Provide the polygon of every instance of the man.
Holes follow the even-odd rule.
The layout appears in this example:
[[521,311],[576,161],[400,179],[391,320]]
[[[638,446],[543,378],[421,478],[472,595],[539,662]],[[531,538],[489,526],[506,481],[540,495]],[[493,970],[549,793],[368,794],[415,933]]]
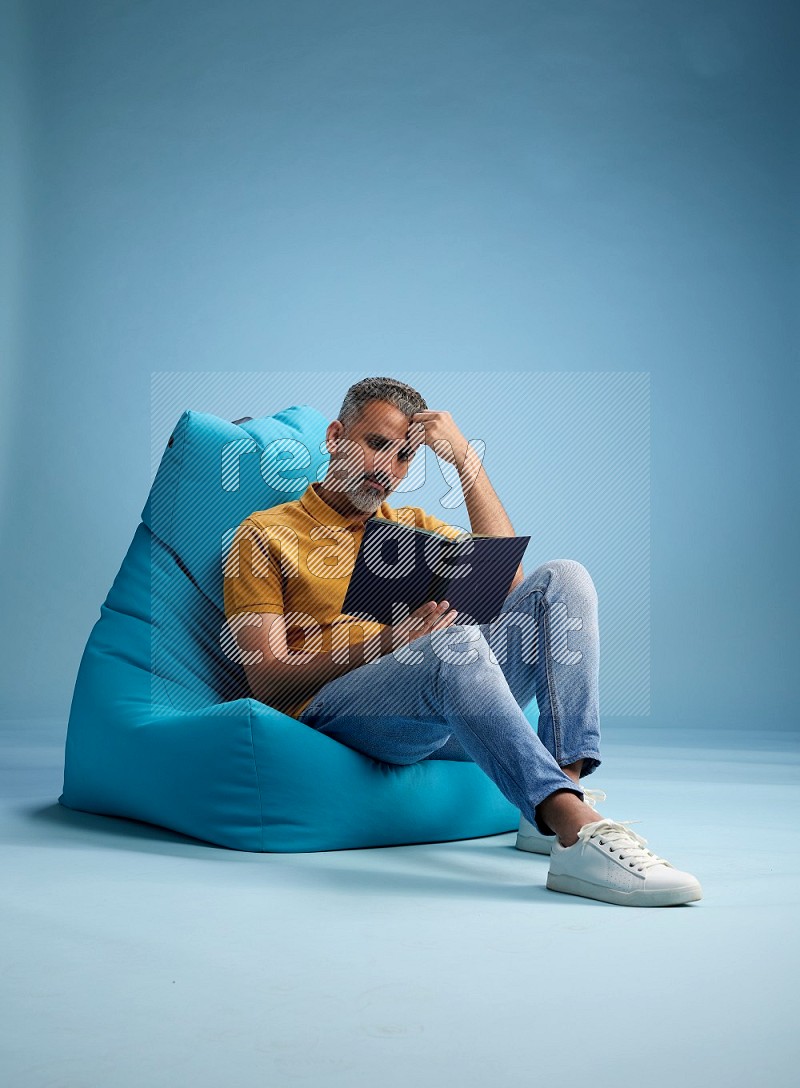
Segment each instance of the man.
[[[459,471],[472,533],[511,537],[515,532],[477,454],[447,411],[430,411],[420,393],[404,383],[383,377],[363,379],[348,390],[338,416],[325,431],[330,461],[324,481],[311,483],[300,498],[251,515],[239,526],[225,565],[225,611],[253,696],[346,745],[387,763],[408,764],[432,757],[475,761],[522,812],[517,847],[550,855],[547,888],[623,905],[666,906],[696,901],[703,895],[697,879],[654,854],[625,823],[603,818],[593,804],[606,794],[582,789],[579,780],[599,767],[599,645],[596,590],[587,569],[572,559],[545,563],[527,576],[518,568],[499,617],[491,624],[457,624],[447,601],[428,602],[393,626],[342,614],[341,608],[367,519],[376,516],[456,538],[462,530],[415,507],[392,508],[386,499],[404,478],[422,442]],[[512,628],[533,633],[532,660],[516,650]],[[537,734],[523,712],[535,695],[540,712]]]

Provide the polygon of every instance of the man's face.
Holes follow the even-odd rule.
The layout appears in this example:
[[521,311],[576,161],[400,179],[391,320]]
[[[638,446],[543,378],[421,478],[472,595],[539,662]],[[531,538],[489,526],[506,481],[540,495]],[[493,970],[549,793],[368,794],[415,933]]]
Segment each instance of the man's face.
[[405,476],[414,455],[424,439],[424,427],[420,423],[410,426],[407,417],[397,408],[388,402],[375,400],[368,403],[354,422],[345,430],[337,419],[328,427],[328,437],[338,441],[338,449],[332,452],[329,473],[334,479],[333,489],[345,494],[357,509],[369,514],[374,513]]

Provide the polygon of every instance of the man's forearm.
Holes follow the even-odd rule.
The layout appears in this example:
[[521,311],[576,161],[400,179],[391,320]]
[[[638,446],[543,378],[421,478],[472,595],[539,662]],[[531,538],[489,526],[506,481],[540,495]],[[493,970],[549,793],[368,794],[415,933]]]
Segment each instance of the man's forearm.
[[[475,451],[468,453],[459,471],[472,532],[490,536],[515,536],[513,527],[489,479],[484,466],[480,462]],[[510,586],[511,590],[522,581],[524,576],[521,563]]]
[[326,683],[392,650],[392,628],[384,627],[381,631],[364,641],[351,644],[344,660],[334,660],[334,652],[341,659],[342,651],[320,651],[313,654],[306,660],[302,661],[302,651],[291,652],[285,661],[273,662],[260,666],[256,663],[248,666],[247,675],[253,697],[280,711],[293,706],[316,693]]
[[[470,520],[472,533],[490,536],[514,536],[513,527],[501,503],[490,482],[477,452],[457,425],[449,411],[428,409],[412,413],[411,426],[416,430],[422,427],[425,442],[445,461],[455,467],[459,474]],[[521,563],[511,584],[512,589],[525,578]]]

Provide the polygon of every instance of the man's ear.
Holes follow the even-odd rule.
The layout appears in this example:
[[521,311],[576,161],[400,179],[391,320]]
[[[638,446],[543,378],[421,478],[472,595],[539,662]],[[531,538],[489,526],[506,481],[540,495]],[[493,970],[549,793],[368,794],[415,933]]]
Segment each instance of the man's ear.
[[325,441],[326,449],[329,454],[335,453],[337,448],[338,440],[343,435],[343,427],[339,419],[331,421],[326,430],[326,436]]

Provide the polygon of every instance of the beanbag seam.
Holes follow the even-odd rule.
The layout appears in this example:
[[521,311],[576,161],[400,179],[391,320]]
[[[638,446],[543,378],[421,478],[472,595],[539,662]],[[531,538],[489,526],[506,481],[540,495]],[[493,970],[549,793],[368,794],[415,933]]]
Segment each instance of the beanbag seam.
[[248,720],[252,754],[259,799],[260,835],[260,850],[264,851],[264,810],[258,760],[256,756],[253,732],[253,709],[251,700],[247,699]]
[[173,490],[172,503],[169,522],[168,539],[172,539],[172,530],[179,489],[179,485],[183,469],[183,462],[187,439],[190,427],[192,411],[187,409],[186,414],[186,423],[184,427],[180,429],[180,420],[175,430],[181,430],[181,443],[176,477],[178,484]]

